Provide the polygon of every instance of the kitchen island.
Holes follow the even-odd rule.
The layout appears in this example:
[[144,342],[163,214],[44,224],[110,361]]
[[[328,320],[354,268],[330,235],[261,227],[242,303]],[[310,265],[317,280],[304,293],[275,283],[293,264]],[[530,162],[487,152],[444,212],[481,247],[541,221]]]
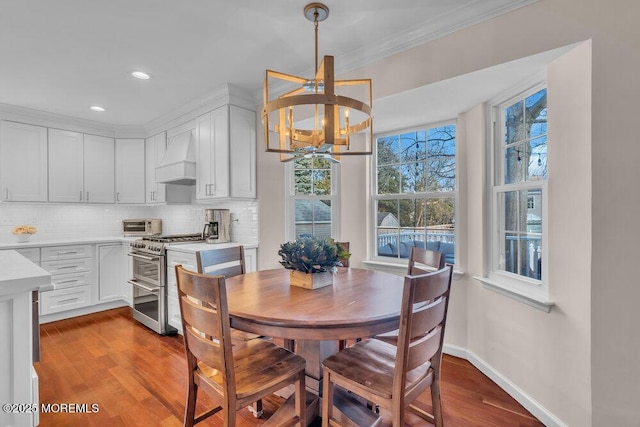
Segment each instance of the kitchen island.
[[0,379],[0,404],[10,404],[0,412],[0,426],[32,426],[38,424],[38,414],[37,410],[38,394],[37,376],[32,366],[33,343],[32,312],[32,292],[51,287],[51,274],[29,260],[14,250],[0,251],[0,337],[3,337],[3,344],[0,348]]

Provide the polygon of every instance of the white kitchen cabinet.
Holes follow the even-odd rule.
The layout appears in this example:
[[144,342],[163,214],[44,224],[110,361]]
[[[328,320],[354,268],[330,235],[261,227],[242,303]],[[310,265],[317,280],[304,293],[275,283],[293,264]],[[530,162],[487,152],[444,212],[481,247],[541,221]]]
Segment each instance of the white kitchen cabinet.
[[[181,317],[178,299],[177,284],[175,269],[176,265],[181,265],[186,269],[192,271],[197,271],[197,263],[195,251],[188,251],[173,250],[169,249],[167,252],[167,297],[168,323],[182,333]],[[245,271],[249,273],[257,270],[257,248],[244,248],[245,264]]]
[[47,129],[44,127],[6,121],[0,121],[0,178],[2,186],[2,193],[1,197],[3,201],[30,202],[46,202],[48,194],[47,139]]
[[116,139],[116,203],[123,204],[145,204],[145,143],[144,139]]
[[175,268],[177,265],[181,265],[186,269],[192,271],[197,271],[197,265],[195,253],[187,253],[168,250],[167,255],[167,313],[168,323],[182,333],[181,317],[178,299],[177,286],[177,282],[175,272]]
[[110,138],[56,129],[49,129],[49,202],[94,203],[114,203],[114,140]]
[[70,202],[75,203],[84,201],[84,138],[82,133],[67,131],[56,129],[49,129],[48,135],[49,139],[48,160],[49,158],[49,202]]
[[246,273],[248,273],[257,271],[257,248],[249,248],[251,249],[244,248],[245,265],[245,269]]
[[84,134],[84,179],[85,201],[89,203],[115,203],[115,148],[114,139],[100,136]]
[[197,118],[196,135],[196,151],[197,155],[196,180],[196,200],[210,200],[232,198],[255,198],[256,139],[255,130],[255,112],[231,105],[226,105]]
[[255,112],[232,105],[230,107],[230,132],[229,136],[230,146],[230,158],[229,163],[230,181],[230,196],[233,198],[256,198],[256,143]]
[[229,184],[228,163],[229,149],[228,140],[229,118],[228,107],[224,106],[203,115],[197,118],[196,139],[196,200],[205,200],[229,197]]
[[155,169],[159,165],[166,150],[166,132],[163,132],[146,139],[145,144],[146,185],[146,203],[149,204],[164,203],[166,200],[166,184],[157,184]]
[[122,283],[124,280],[124,275],[122,257],[122,245],[120,244],[97,245],[98,269],[98,302],[104,302],[123,298],[122,291]]
[[41,267],[51,273],[55,290],[40,292],[40,315],[46,315],[89,306],[93,304],[93,288],[92,271],[93,261],[91,245],[66,245],[62,246],[41,247]]

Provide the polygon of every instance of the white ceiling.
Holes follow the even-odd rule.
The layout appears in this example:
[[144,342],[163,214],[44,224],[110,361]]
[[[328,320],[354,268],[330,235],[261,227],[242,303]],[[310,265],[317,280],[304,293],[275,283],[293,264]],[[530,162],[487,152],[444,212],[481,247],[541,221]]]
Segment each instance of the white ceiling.
[[[212,92],[229,83],[259,94],[266,68],[299,75],[311,75],[313,67],[313,24],[305,19],[302,12],[307,0],[2,0],[0,19],[0,103],[18,106],[116,125],[144,125]],[[329,18],[320,24],[320,54],[334,54],[339,72],[397,52],[525,5],[536,0],[324,0],[330,9]],[[150,81],[140,81],[129,76],[132,70],[142,70],[154,76]],[[97,104],[107,108],[105,113],[92,112],[88,106]],[[378,118],[384,110],[384,103],[375,106]]]

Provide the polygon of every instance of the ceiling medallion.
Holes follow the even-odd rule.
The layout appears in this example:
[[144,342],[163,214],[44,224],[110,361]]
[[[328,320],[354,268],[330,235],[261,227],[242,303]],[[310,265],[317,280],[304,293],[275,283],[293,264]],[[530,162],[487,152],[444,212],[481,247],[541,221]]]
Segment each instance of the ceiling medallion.
[[[263,118],[266,151],[280,153],[280,161],[288,161],[304,157],[323,157],[336,162],[343,155],[370,155],[372,136],[372,90],[371,79],[345,80],[334,80],[334,57],[326,55],[318,65],[318,23],[328,18],[329,8],[321,3],[311,3],[304,8],[304,16],[314,23],[315,35],[315,77],[310,79],[270,70],[266,70],[264,86],[264,105],[262,114]],[[274,98],[269,98],[274,85],[282,94]]]

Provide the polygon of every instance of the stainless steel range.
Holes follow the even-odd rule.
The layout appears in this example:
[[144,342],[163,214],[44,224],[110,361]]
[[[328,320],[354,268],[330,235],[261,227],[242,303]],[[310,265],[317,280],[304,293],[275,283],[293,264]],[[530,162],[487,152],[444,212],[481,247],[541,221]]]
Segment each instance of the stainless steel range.
[[203,241],[201,234],[188,234],[186,235],[151,236],[146,236],[139,240],[131,242],[129,254],[132,258],[133,278],[127,281],[133,286],[133,315],[135,319],[161,335],[176,334],[176,329],[168,325],[168,318],[167,314],[166,247],[171,244],[188,243]]

